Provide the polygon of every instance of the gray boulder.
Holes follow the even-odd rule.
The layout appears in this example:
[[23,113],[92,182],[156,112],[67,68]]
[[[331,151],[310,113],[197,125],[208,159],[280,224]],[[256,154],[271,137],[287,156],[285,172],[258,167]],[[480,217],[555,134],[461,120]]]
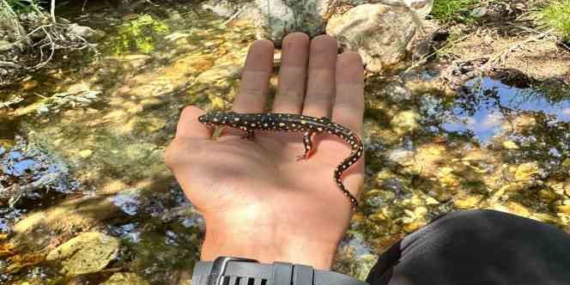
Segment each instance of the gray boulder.
[[293,0],[255,0],[255,4],[258,11],[254,21],[255,24],[258,29],[258,37],[273,40],[279,46],[284,36],[288,33],[298,31],[306,33],[312,37],[324,33],[327,19],[339,2],[338,0],[307,0],[303,1]]
[[367,69],[374,72],[378,72],[387,67],[395,65],[402,60],[406,53],[408,45],[418,30],[422,28],[422,23],[418,19],[417,14],[404,5],[388,5],[377,3],[379,4],[364,4],[353,8],[343,14],[332,17],[328,22],[326,29],[326,33],[336,38],[344,48],[358,52],[361,56],[366,65]]

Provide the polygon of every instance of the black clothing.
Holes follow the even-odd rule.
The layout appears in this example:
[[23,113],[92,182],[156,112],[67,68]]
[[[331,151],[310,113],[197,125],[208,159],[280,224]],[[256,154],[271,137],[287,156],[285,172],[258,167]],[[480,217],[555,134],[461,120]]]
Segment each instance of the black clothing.
[[442,216],[430,224],[398,242],[382,254],[367,278],[367,282],[373,285],[533,285],[570,285],[570,235],[555,227],[532,220],[500,212],[487,210],[476,211],[456,212]]

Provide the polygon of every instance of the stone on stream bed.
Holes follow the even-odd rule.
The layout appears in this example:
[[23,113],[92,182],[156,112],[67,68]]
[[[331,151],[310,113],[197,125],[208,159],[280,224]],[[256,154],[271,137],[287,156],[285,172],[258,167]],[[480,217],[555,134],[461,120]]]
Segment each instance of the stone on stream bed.
[[133,273],[114,273],[109,279],[102,283],[100,284],[103,285],[148,285],[149,283],[144,280]]
[[62,266],[62,272],[68,276],[76,276],[85,274],[98,272],[106,267],[110,262],[116,258],[120,245],[119,239],[97,232],[85,232],[71,239],[50,252],[45,259],[51,261],[59,261]]

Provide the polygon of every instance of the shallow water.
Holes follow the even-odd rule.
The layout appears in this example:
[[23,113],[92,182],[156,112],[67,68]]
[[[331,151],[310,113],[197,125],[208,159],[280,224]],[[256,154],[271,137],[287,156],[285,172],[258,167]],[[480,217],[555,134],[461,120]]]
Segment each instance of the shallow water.
[[446,122],[444,122],[443,127],[447,132],[470,132],[483,144],[488,143],[492,138],[500,133],[504,124],[511,118],[519,114],[526,114],[536,116],[544,116],[550,118],[553,123],[570,121],[570,98],[564,98],[554,103],[544,92],[531,88],[523,89],[507,85],[497,80],[486,77],[482,79],[471,80],[465,86],[472,90],[467,96],[471,96],[477,98],[477,104],[468,109],[458,106],[452,109],[446,116]]
[[[34,75],[15,87],[15,92],[26,100],[0,112],[2,148],[0,152],[1,185],[5,187],[36,182],[49,174],[57,173],[59,178],[24,194],[10,208],[8,198],[0,201],[0,282],[8,284],[46,284],[99,284],[118,271],[131,272],[153,284],[172,284],[188,278],[188,272],[197,258],[204,229],[203,220],[183,195],[163,161],[164,148],[173,136],[178,115],[183,105],[194,104],[207,109],[228,109],[237,91],[237,80],[248,46],[254,38],[254,30],[245,23],[229,23],[193,6],[174,4],[157,14],[109,14],[108,8],[96,9],[80,17],[82,21],[103,27],[108,23],[101,56],[66,68]],[[368,165],[362,207],[354,217],[346,239],[341,245],[335,269],[364,279],[379,253],[407,234],[416,230],[438,215],[454,210],[487,208],[508,212],[545,222],[564,228],[570,224],[570,102],[567,89],[545,91],[539,86],[516,89],[489,77],[471,80],[458,90],[442,91],[440,72],[426,69],[417,76],[372,77],[367,80],[367,105],[364,138]],[[97,231],[121,240],[121,250],[103,271],[71,277],[61,273],[59,264],[45,262],[46,253],[84,231]],[[139,40],[133,35],[141,32],[148,35]],[[59,95],[49,101],[41,98]]]

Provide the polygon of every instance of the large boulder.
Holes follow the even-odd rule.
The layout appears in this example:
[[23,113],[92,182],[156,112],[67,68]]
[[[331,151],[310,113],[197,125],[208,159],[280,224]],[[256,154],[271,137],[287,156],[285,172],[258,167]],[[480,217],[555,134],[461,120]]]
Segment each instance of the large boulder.
[[339,2],[338,0],[307,0],[303,1],[293,0],[255,0],[255,4],[258,11],[257,15],[254,20],[255,24],[258,29],[258,37],[265,38],[272,40],[279,46],[284,36],[288,33],[298,31],[306,33],[312,37],[324,33],[327,19]]
[[329,21],[326,28],[326,33],[336,38],[343,47],[350,50],[357,51],[362,57],[367,69],[374,72],[380,71],[401,61],[405,55],[409,44],[418,30],[422,28],[422,23],[418,16],[415,12],[405,5],[389,5],[377,3],[379,4],[364,4],[353,8],[343,14],[332,17]]

